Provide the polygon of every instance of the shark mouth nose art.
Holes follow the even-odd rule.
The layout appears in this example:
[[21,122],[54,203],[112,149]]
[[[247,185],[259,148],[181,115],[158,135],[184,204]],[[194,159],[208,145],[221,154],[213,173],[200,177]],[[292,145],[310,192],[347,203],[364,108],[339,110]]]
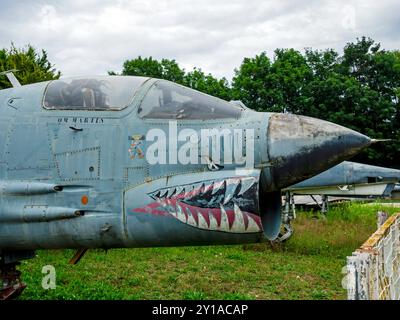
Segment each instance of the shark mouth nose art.
[[147,194],[155,201],[145,206],[131,210],[132,213],[138,212],[164,216],[171,216],[185,224],[199,229],[213,231],[219,231],[233,233],[258,233],[263,231],[260,218],[258,214],[258,178],[252,177],[236,177],[217,180],[209,180],[196,183],[170,187],[160,189]]

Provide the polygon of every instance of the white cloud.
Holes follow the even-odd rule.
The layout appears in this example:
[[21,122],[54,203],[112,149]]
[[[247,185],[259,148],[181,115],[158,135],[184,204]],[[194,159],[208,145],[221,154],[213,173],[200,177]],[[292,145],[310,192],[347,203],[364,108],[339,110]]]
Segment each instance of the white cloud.
[[275,48],[292,47],[301,50],[306,47],[322,49],[330,47],[341,50],[345,43],[363,35],[370,36],[388,49],[398,49],[400,37],[398,30],[400,24],[397,16],[400,6],[398,0],[382,0],[378,2],[370,0],[340,1],[304,1],[222,0],[186,1],[182,0],[160,1],[96,1],[92,0],[86,1],[8,1],[0,0],[0,47],[8,47],[12,40],[18,47],[29,43],[40,49],[48,50],[49,58],[64,75],[104,74],[109,70],[121,71],[123,61],[140,55],[176,59],[186,70],[196,66],[219,77],[225,76],[230,78],[245,56],[253,56],[265,50],[271,57]]

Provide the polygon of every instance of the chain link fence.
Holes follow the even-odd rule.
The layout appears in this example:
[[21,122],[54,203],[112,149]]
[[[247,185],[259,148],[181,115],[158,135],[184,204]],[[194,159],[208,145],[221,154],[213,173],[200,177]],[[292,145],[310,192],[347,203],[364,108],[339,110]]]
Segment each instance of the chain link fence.
[[400,300],[400,213],[389,217],[373,235],[351,256],[347,258],[347,279],[346,284],[349,300]]

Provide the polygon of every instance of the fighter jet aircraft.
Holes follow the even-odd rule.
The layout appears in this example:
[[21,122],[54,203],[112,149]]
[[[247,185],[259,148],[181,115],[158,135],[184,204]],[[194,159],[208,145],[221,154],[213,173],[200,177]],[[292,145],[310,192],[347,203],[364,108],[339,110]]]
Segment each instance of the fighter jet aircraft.
[[374,141],[366,136],[336,124],[308,117],[288,114],[254,112],[239,102],[227,102],[168,81],[143,77],[109,76],[69,78],[20,86],[17,80],[8,73],[14,87],[0,91],[0,267],[3,284],[1,299],[19,295],[24,287],[16,267],[19,261],[33,257],[35,249],[76,248],[78,252],[72,261],[77,262],[87,248],[108,248],[252,243],[276,238],[280,230],[281,220],[281,190],[317,174],[355,155]]
[[400,181],[400,170],[345,161],[313,177],[281,190],[285,193],[285,205],[284,214],[285,227],[288,233],[282,237],[286,240],[291,234],[292,230],[289,223],[295,216],[295,195],[308,195],[312,197],[317,204],[320,204],[313,196],[321,196],[321,213],[326,214],[328,210],[328,201],[330,196],[345,198],[360,198],[389,197],[393,191],[397,188]]
[[330,169],[311,178],[284,189],[283,191],[288,191],[294,194],[315,195],[321,195],[343,197],[350,197],[354,198],[359,197],[389,196],[395,187],[396,183],[400,182],[400,170],[345,161],[344,162]]

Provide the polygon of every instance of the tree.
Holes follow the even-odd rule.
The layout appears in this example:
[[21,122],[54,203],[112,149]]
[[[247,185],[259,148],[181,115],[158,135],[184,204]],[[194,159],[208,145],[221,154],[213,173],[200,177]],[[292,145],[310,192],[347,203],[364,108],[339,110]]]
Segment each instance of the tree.
[[[26,46],[25,48],[19,49],[12,44],[10,49],[0,49],[0,72],[15,69],[19,71],[14,73],[21,84],[28,84],[42,81],[46,81],[59,78],[61,73],[55,69],[53,65],[48,61],[48,57],[46,51],[42,50],[40,55],[31,45]],[[11,85],[6,77],[0,77],[0,89],[11,87]]]
[[273,76],[271,73],[271,62],[266,53],[267,52],[263,52],[259,55],[256,55],[255,58],[244,58],[244,59],[239,69],[235,69],[235,75],[232,82],[233,98],[240,100],[248,107],[257,111],[281,111],[275,107],[275,101],[272,90],[273,84]]
[[185,75],[183,83],[184,85],[199,91],[218,97],[225,100],[231,100],[231,90],[228,82],[226,78],[218,79],[212,76],[210,73],[207,75],[200,69],[194,68],[193,70]]
[[239,70],[235,70],[235,76],[233,79],[233,90],[235,98],[240,100],[249,107],[258,111],[283,112],[285,111],[299,113],[303,112],[304,99],[306,99],[303,93],[304,87],[311,76],[311,71],[304,58],[301,53],[293,49],[277,49],[272,64],[265,51],[253,58],[245,58],[240,66]]
[[293,49],[276,49],[275,54],[274,61],[271,67],[272,88],[271,89],[276,111],[277,110],[300,114],[305,112],[305,105],[308,98],[305,94],[307,85],[310,80],[312,75],[311,70],[302,54],[300,52]]
[[318,118],[326,119],[330,111],[340,109],[341,97],[343,96],[345,85],[347,78],[337,73],[338,59],[339,56],[337,52],[331,49],[323,51],[314,51],[310,49],[305,49],[305,58],[311,72],[311,76],[304,88],[303,93],[306,98],[301,114],[312,116]]
[[304,55],[293,49],[276,49],[273,61],[268,58],[265,52],[252,58],[245,58],[233,79],[233,92],[235,99],[241,100],[249,107],[258,111],[289,112],[321,118],[353,129],[374,138],[392,138],[391,143],[377,144],[359,155],[353,160],[382,165],[400,166],[398,160],[400,156],[400,138],[397,134],[400,130],[400,55],[398,51],[386,51],[381,48],[379,43],[375,43],[372,39],[363,37],[345,45],[342,56],[332,49],[322,51],[306,49]]
[[[157,78],[167,80],[184,85],[197,90],[223,99],[230,100],[231,94],[228,81],[224,78],[218,79],[209,74],[206,75],[201,69],[194,68],[191,72],[185,73],[185,70],[180,68],[177,62],[174,60],[163,59],[159,61],[151,57],[145,58],[139,57],[134,59],[125,61],[123,65],[122,75],[143,76]],[[109,75],[116,75],[114,71],[109,71]]]
[[[123,65],[122,75],[141,76],[158,78],[167,80],[179,83],[183,83],[183,78],[185,73],[184,70],[179,67],[175,60],[162,59],[161,61],[156,60],[151,57],[147,58],[142,58],[140,55],[138,58],[130,60],[126,60]],[[110,71],[109,74],[117,74],[114,72]]]
[[395,53],[383,50],[371,39],[364,37],[346,45],[343,52],[343,56],[336,59],[334,66],[326,71],[326,78],[315,77],[310,84],[309,93],[314,103],[322,107],[322,112],[313,115],[349,127],[374,138],[393,138],[391,142],[374,146],[370,148],[355,158],[358,161],[374,163],[382,165],[396,165],[399,154],[400,141],[397,134],[399,127],[395,120],[397,116],[399,107],[396,91],[400,84],[400,76],[399,61]]

